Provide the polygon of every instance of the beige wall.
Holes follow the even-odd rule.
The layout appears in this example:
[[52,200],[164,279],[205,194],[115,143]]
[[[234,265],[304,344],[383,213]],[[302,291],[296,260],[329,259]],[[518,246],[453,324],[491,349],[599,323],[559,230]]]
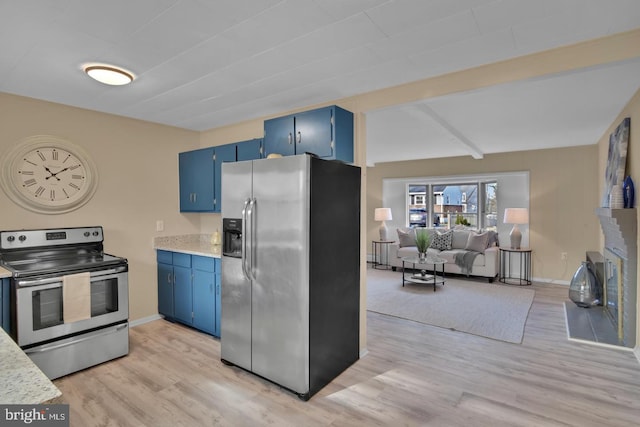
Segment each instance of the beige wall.
[[[70,213],[58,215],[47,215],[30,212],[16,205],[0,190],[0,229],[42,228],[103,225],[105,235],[105,251],[129,258],[130,318],[134,320],[157,314],[156,259],[151,240],[156,236],[175,234],[198,233],[200,229],[200,215],[179,213],[177,152],[199,147],[199,133],[30,99],[0,93],[0,154],[4,152],[23,138],[38,134],[55,135],[84,148],[97,165],[99,182],[95,195],[86,205]],[[165,230],[162,234],[155,231],[155,220],[164,220]]]
[[[620,114],[601,138],[598,144],[599,154],[598,173],[597,177],[600,191],[598,201],[602,197],[604,185],[604,178],[608,156],[609,136],[625,117],[631,117],[631,129],[628,146],[626,170],[626,174],[632,177],[636,191],[636,210],[638,205],[638,198],[640,194],[640,90],[638,90]],[[637,335],[635,352],[638,359],[640,360],[640,315],[637,319],[636,337]],[[601,231],[600,233],[599,247],[601,252],[604,245],[604,237]],[[638,293],[638,299],[637,303],[640,307],[640,293]],[[640,233],[638,233],[638,244],[640,248]],[[639,252],[637,262],[640,262],[640,250]],[[640,215],[638,221],[640,226]]]
[[[478,160],[466,157],[384,163],[368,169],[367,218],[367,240],[377,239],[379,223],[373,220],[375,207],[382,207],[382,179],[393,178],[460,175],[502,172],[528,171],[530,175],[530,216],[529,233],[530,245],[533,250],[533,277],[554,281],[568,281],[585,256],[585,250],[597,250],[599,242],[597,230],[598,222],[594,212],[597,204],[599,194],[597,184],[598,150],[596,144],[588,146],[529,151],[490,155]],[[568,252],[568,261],[560,261],[561,252]]]

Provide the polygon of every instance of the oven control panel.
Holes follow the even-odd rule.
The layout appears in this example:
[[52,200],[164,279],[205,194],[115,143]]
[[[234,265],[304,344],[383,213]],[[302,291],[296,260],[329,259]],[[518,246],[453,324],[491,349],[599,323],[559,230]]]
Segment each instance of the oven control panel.
[[77,244],[86,243],[99,243],[103,242],[103,230],[101,226],[95,226],[91,227],[64,228],[56,229],[52,229],[0,231],[0,249],[6,249],[31,248]]

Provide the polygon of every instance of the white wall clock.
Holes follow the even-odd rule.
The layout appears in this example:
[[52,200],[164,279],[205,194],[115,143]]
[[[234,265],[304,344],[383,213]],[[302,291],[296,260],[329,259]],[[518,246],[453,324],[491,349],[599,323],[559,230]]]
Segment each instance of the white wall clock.
[[0,184],[9,198],[21,206],[35,212],[49,214],[65,213],[76,209],[88,202],[96,191],[98,178],[96,167],[89,156],[79,147],[58,137],[45,135],[39,135],[25,138],[3,156],[2,172],[0,176]]

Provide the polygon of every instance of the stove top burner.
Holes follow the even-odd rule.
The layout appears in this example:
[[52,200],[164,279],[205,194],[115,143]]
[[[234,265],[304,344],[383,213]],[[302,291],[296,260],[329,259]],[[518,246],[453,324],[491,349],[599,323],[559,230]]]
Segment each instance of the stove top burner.
[[103,253],[102,238],[102,227],[84,227],[80,228],[7,231],[0,232],[0,265],[11,272],[13,277],[20,278],[56,274],[62,275],[82,271],[94,271],[120,265],[127,265],[127,259]]
[[4,262],[3,266],[17,277],[36,274],[45,274],[55,272],[63,273],[75,270],[84,270],[108,267],[112,265],[119,265],[127,261],[122,258],[103,253],[101,254],[92,254],[84,256],[40,259],[33,258]]

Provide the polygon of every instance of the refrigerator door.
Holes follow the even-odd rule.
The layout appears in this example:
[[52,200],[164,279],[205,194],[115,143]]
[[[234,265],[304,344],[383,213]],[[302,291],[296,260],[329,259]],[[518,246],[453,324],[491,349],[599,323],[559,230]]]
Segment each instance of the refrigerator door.
[[[223,256],[221,260],[222,271],[221,278],[221,359],[251,371],[251,306],[252,290],[250,281],[243,272],[243,266],[244,258],[238,258]],[[226,163],[222,165],[222,217],[242,219],[245,202],[252,197],[252,161],[234,163]]]
[[252,371],[257,374],[301,394],[307,393],[309,389],[309,186],[309,157],[303,155],[253,161],[254,231],[254,240],[255,249],[252,268],[254,278],[252,300]]

